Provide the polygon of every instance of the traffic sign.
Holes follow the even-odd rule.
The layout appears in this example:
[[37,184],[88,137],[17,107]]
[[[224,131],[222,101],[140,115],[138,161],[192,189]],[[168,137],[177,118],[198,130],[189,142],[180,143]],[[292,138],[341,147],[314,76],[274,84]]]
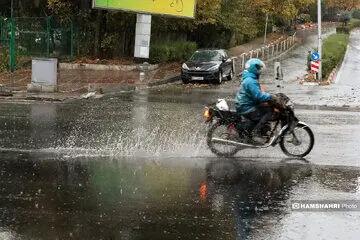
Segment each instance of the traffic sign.
[[312,61],[311,64],[311,71],[315,73],[318,73],[320,68],[320,61]]
[[317,52],[313,52],[311,55],[311,59],[312,61],[316,61],[320,60],[320,54]]

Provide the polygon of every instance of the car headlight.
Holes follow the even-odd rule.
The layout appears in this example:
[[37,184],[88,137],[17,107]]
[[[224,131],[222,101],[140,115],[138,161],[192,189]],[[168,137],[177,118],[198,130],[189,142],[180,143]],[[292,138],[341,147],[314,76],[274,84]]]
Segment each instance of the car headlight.
[[187,70],[189,70],[189,68],[186,63],[183,63],[182,68],[182,69]]
[[215,65],[211,67],[207,70],[210,71],[214,71],[219,69],[220,65]]

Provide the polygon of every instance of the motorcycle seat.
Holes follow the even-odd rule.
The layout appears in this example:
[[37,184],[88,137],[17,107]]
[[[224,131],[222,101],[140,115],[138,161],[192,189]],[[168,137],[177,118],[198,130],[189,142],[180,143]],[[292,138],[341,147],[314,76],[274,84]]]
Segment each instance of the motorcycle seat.
[[222,115],[226,118],[230,118],[235,120],[238,121],[247,120],[247,119],[244,114],[240,114],[235,110],[232,110],[228,111],[220,111]]

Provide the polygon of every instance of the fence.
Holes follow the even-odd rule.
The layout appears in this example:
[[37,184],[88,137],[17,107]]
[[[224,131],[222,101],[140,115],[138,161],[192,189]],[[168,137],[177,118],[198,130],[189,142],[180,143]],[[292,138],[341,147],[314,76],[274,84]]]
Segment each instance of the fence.
[[241,72],[245,69],[245,64],[249,59],[254,58],[258,58],[264,61],[267,61],[273,59],[277,57],[288,50],[296,44],[296,32],[294,35],[289,37],[284,40],[271,44],[265,46],[242,54],[241,55],[234,58],[235,69],[240,71]]
[[52,17],[36,18],[24,18],[0,18],[0,49],[2,52],[3,59],[0,59],[2,62],[6,60],[5,55],[8,60],[8,68],[13,71],[15,68],[28,63],[32,57],[54,57],[73,58],[74,54],[74,36],[75,36],[73,23],[72,22],[66,25],[61,25],[55,21]]
[[[12,31],[13,27],[12,26],[13,22],[7,19],[0,18],[0,51],[1,55],[0,60],[0,71],[6,70],[9,66],[11,68],[9,69],[14,69],[15,63],[15,58],[14,54],[12,55],[8,55],[15,52],[13,47],[14,45],[14,35],[15,37],[14,31]],[[11,50],[10,46],[12,46]]]

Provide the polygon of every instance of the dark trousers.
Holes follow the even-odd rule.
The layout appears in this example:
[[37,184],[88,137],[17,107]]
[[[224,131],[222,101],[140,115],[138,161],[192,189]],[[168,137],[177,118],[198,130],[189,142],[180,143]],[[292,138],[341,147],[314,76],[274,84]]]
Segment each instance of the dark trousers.
[[257,134],[259,133],[264,124],[272,120],[273,110],[271,107],[265,106],[258,106],[255,111],[249,113],[245,115],[245,117],[254,122],[255,127],[253,128],[253,132]]

